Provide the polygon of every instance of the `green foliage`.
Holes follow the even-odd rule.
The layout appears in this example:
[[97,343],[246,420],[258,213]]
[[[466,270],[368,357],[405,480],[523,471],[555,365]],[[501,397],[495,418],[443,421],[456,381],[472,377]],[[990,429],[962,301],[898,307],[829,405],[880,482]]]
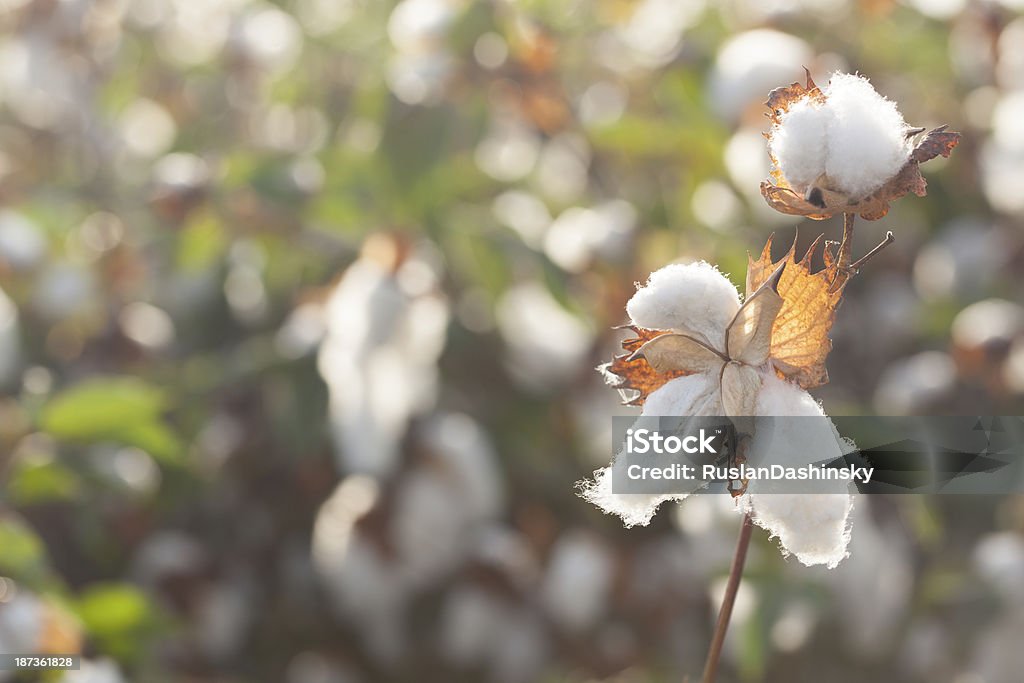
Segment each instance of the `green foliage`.
[[87,380],[58,394],[43,407],[39,421],[42,429],[56,438],[77,443],[95,443],[109,441],[136,446],[168,463],[179,462],[182,458],[182,444],[163,420],[163,414],[169,405],[168,392],[140,379],[121,377],[107,377]]

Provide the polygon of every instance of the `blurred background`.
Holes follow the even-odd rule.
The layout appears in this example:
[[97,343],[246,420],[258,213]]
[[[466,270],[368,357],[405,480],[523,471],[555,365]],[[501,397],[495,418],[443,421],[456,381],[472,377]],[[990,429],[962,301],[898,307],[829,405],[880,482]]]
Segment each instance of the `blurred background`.
[[[881,222],[858,222],[857,255],[893,230],[897,239],[846,289],[829,362],[832,383],[816,392],[830,414],[1022,414],[1024,392],[1024,4],[1019,0],[492,0],[281,0],[0,0],[0,652],[83,652],[82,670],[41,679],[76,683],[280,681],[294,683],[605,681],[651,683],[699,676],[740,519],[724,496],[703,496],[663,509],[650,527],[626,530],[576,497],[573,484],[610,460],[610,415],[631,413],[592,369],[617,351],[625,301],[650,271],[677,259],[709,259],[742,284],[746,257],[776,231],[778,257],[800,224],[802,246],[821,231],[838,240],[840,220],[816,223],[772,213],[757,192],[768,171],[763,103],[770,89],[800,79],[805,65],[822,84],[833,69],[863,72],[917,127],[949,124],[965,136],[951,158],[925,164],[929,196],[904,198]],[[721,681],[1019,682],[1024,665],[1024,500],[1008,498],[904,497],[859,499],[849,559],[833,571],[788,562],[758,529],[725,652]]]

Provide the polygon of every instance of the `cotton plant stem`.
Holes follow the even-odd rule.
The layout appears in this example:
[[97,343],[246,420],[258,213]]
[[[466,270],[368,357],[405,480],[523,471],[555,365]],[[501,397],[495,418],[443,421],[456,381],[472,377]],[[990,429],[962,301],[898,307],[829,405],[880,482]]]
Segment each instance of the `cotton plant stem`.
[[856,214],[844,213],[844,224],[843,235],[837,257],[837,271],[829,291],[834,291],[848,282],[858,271],[863,265],[894,241],[893,233],[889,231],[883,241],[877,245],[861,258],[852,263],[852,244]]
[[702,683],[713,683],[715,680],[722,649],[741,580],[747,553],[751,538],[753,522],[749,511],[744,516],[723,600],[717,620],[702,679]]

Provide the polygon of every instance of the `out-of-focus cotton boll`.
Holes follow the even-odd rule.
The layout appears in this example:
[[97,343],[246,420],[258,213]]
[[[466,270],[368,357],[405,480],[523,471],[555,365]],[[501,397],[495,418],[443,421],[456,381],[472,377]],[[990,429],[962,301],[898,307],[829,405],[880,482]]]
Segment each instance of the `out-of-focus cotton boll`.
[[82,312],[85,307],[94,301],[96,283],[92,272],[71,263],[54,263],[45,269],[39,276],[36,282],[31,301],[33,309],[46,320],[58,321]]
[[[1008,90],[1024,88],[1024,18],[1017,18],[1006,26],[1000,35],[997,46],[998,50],[998,60],[996,66],[996,72],[999,85]],[[1017,4],[1016,11],[1024,11],[1024,3],[1019,0],[1013,0]]]
[[341,28],[351,19],[355,12],[355,0],[297,0],[295,5],[296,15],[306,33],[312,36],[325,36]]
[[566,210],[551,224],[544,237],[544,253],[555,263],[568,272],[579,273],[586,269],[596,257],[611,260],[623,254],[635,229],[637,214],[632,205],[624,200],[613,200],[590,208],[574,207]]
[[535,249],[540,249],[546,230],[553,220],[545,203],[538,196],[519,190],[509,190],[497,196],[492,204],[492,211],[499,222],[517,233],[525,244]]
[[402,0],[392,11],[388,21],[387,31],[392,44],[399,50],[409,52],[429,51],[442,47],[455,15],[455,3],[450,0]]
[[939,20],[949,20],[957,16],[963,10],[966,5],[966,0],[905,0],[906,3],[926,16]]
[[629,19],[615,30],[615,36],[627,49],[632,62],[638,67],[652,69],[663,66],[671,61],[679,51],[685,30],[696,23],[704,12],[705,6],[704,0],[689,0],[676,2],[672,0],[643,0],[635,6]]
[[478,423],[465,414],[445,414],[433,418],[425,424],[421,433],[425,444],[447,471],[446,478],[459,489],[460,513],[469,518],[488,519],[498,514],[503,504],[503,494],[500,475],[497,468],[498,456],[487,434]]
[[914,264],[913,275],[914,285],[921,296],[927,299],[940,299],[954,297],[972,297],[989,288],[996,274],[1002,270],[1010,250],[1005,237],[988,224],[974,219],[968,219],[954,223],[936,239],[920,250]]
[[[841,621],[848,643],[861,655],[867,657],[880,656],[891,647],[892,639],[897,636],[909,609],[914,579],[911,551],[906,536],[897,525],[881,526],[875,522],[871,514],[870,496],[859,496],[853,516],[856,531],[850,545],[850,557],[828,578],[838,604],[837,614],[843,615]],[[871,600],[864,599],[867,594],[874,596]]]
[[454,65],[454,61],[445,46],[448,31],[454,19],[457,7],[456,3],[446,0],[403,0],[393,10],[388,22],[388,34],[396,52],[389,66],[387,80],[392,91],[399,99],[408,104],[430,104],[438,98]]
[[197,611],[196,636],[202,652],[213,661],[224,662],[238,653],[243,645],[258,606],[257,601],[258,595],[247,578],[233,577],[223,582],[209,587],[205,590]]
[[357,523],[378,504],[379,487],[375,479],[362,475],[353,475],[342,480],[318,512],[313,530],[312,545],[313,565],[338,613],[344,617],[354,619],[360,624],[369,649],[379,661],[392,661],[399,656],[404,642],[402,622],[406,602],[410,592],[401,568],[386,555],[379,541],[357,527]]
[[610,551],[596,538],[582,532],[568,531],[560,537],[553,548],[549,565],[541,589],[544,607],[555,623],[568,632],[580,633],[596,625],[605,609],[614,574],[614,562]]
[[165,311],[148,303],[142,302],[134,302],[124,307],[118,317],[118,323],[124,335],[146,349],[157,350],[165,349],[173,343],[175,336],[175,328],[173,320]]
[[771,639],[774,646],[780,651],[786,653],[795,652],[801,649],[808,641],[814,633],[818,620],[818,613],[812,605],[804,601],[794,601],[787,605],[772,626],[771,631]]
[[926,351],[907,358],[895,361],[886,368],[878,382],[873,401],[876,411],[883,415],[908,415],[917,414],[928,410],[930,406],[948,396],[953,389],[956,381],[956,366],[949,354],[938,351]]
[[409,586],[418,588],[432,583],[459,565],[470,553],[478,533],[499,511],[502,499],[493,448],[479,427],[465,415],[450,415],[439,418],[427,427],[424,444],[436,459],[429,466],[416,468],[402,479],[396,496],[392,527],[394,544],[398,553],[403,578]]
[[157,22],[159,28],[156,44],[162,55],[167,59],[183,66],[194,66],[211,60],[219,53],[227,41],[233,12],[243,4],[243,0],[213,0],[209,2],[196,3],[189,0],[172,0],[167,15]]
[[909,158],[911,146],[906,137],[908,127],[894,104],[877,93],[868,81],[860,76],[835,72],[823,91],[825,103],[818,103],[806,98],[795,104],[781,116],[779,123],[772,129],[769,147],[789,185],[801,195],[816,182],[854,198],[865,197],[894,176]]
[[293,359],[302,357],[316,349],[326,333],[326,323],[323,307],[314,303],[304,303],[295,308],[282,325],[275,336],[275,349],[284,357]]
[[522,179],[532,171],[537,161],[540,151],[540,141],[537,132],[523,121],[511,116],[499,116],[493,121],[491,130],[476,146],[474,157],[476,164],[484,173],[498,181],[509,182]]
[[488,680],[494,680],[500,683],[525,683],[536,680],[547,655],[546,634],[544,626],[536,616],[521,607],[508,603],[483,589],[471,586],[463,586],[449,594],[443,609],[440,627],[442,651],[449,660],[464,667],[483,667],[489,674]]
[[411,54],[399,53],[392,58],[387,71],[387,82],[390,89],[399,100],[410,105],[425,105],[434,103],[440,98],[445,83],[455,64],[453,58],[444,51],[426,54]]
[[99,658],[97,659],[82,659],[79,670],[71,670],[65,673],[60,683],[125,683],[126,681],[118,665],[114,660],[107,658]]
[[1020,634],[1024,629],[1024,610],[1018,609],[1010,610],[992,624],[977,634],[973,639],[975,645],[968,670],[957,676],[956,680],[1008,683],[1019,680],[1024,666],[1024,650],[1020,645]]
[[997,210],[1009,213],[1024,213],[1024,195],[1018,191],[1024,181],[1024,137],[1019,122],[1024,116],[1024,92],[1013,92],[1001,97],[993,112],[993,133],[984,145],[980,156],[983,189],[990,204]]
[[33,268],[39,264],[46,255],[47,247],[46,239],[34,223],[19,213],[5,209],[0,211],[0,264],[5,264],[16,270],[25,270]]
[[611,81],[599,81],[586,89],[580,98],[578,107],[580,120],[584,125],[597,127],[613,123],[619,119],[625,111],[628,101],[629,93],[625,87]]
[[0,288],[0,387],[4,387],[15,381],[19,372],[21,363],[21,352],[20,329],[17,310],[14,304],[7,296],[4,291]]
[[84,96],[83,89],[75,69],[66,67],[67,63],[53,37],[43,31],[30,29],[18,37],[9,39],[0,44],[0,98],[25,125],[40,129],[52,129],[64,122]]
[[789,83],[795,74],[801,73],[801,68],[812,62],[813,54],[806,42],[794,36],[770,29],[756,29],[734,36],[722,44],[711,72],[709,87],[713,108],[721,115],[732,121],[740,119],[748,107],[755,106],[762,111],[765,94],[782,83]]
[[498,303],[497,310],[498,329],[509,350],[504,366],[514,378],[528,388],[539,391],[546,391],[554,388],[579,372],[592,343],[593,333],[583,322],[563,308],[544,286],[536,282],[527,282],[510,287]]
[[[344,471],[388,475],[396,464],[398,446],[411,417],[431,407],[437,392],[437,361],[444,345],[449,315],[447,303],[433,288],[431,276],[425,284],[423,278],[403,277],[403,272],[425,272],[430,276],[433,267],[415,255],[407,258],[390,252],[400,248],[386,237],[376,237],[366,244],[364,256],[351,265],[331,294],[326,305],[326,335],[319,354],[319,369],[330,391],[330,422],[339,462]],[[375,242],[385,254],[375,257]]]
[[556,202],[565,203],[577,200],[586,189],[588,180],[588,169],[590,161],[590,150],[586,140],[581,136],[573,134],[561,134],[548,141],[541,151],[536,171],[536,181],[541,193]]
[[[771,493],[775,482],[756,480],[749,483],[747,497],[755,522],[779,540],[785,554],[791,553],[802,563],[808,566],[823,564],[833,569],[847,556],[847,546],[850,540],[850,515],[854,498],[848,493],[849,483],[841,480],[808,483],[808,492],[788,493]],[[762,374],[763,386],[758,395],[757,415],[770,418],[757,421],[757,430],[750,447],[749,458],[754,463],[803,464],[809,461],[833,460],[842,456],[849,449],[817,402],[805,391],[767,372]],[[794,417],[803,419],[785,420],[772,417]]]
[[691,201],[691,209],[696,219],[708,227],[719,232],[727,233],[736,227],[742,216],[743,206],[736,194],[727,184],[716,180],[710,180],[702,183],[695,189]]
[[151,100],[143,98],[136,100],[127,106],[121,113],[118,120],[118,128],[125,146],[134,155],[145,158],[155,157],[167,151],[173,144],[177,131],[177,127],[172,117],[161,105]]
[[967,306],[956,316],[951,327],[951,333],[954,344],[962,350],[1005,350],[1013,340],[1024,332],[1024,307],[1010,301],[999,299],[987,299]]
[[652,273],[647,283],[636,292],[627,304],[627,312],[635,325],[650,329],[673,330],[686,334],[696,335],[710,343],[715,348],[724,348],[724,332],[740,307],[739,295],[734,285],[715,267],[702,261],[689,264],[672,264]]
[[284,72],[293,67],[301,52],[303,41],[302,32],[296,20],[289,14],[271,5],[266,5],[251,9],[240,19],[234,30],[233,42],[246,56],[261,67],[274,72]]
[[[678,416],[721,415],[722,409],[716,377],[712,378],[703,373],[673,379],[649,395],[644,403],[641,416]],[[580,495],[606,513],[619,516],[626,527],[648,524],[660,505],[666,501],[683,499],[688,494],[613,493],[612,466],[594,471],[594,479],[580,484]]]
[[204,549],[196,539],[181,532],[169,531],[161,531],[148,537],[135,552],[132,564],[132,577],[142,585],[151,589],[157,589],[162,581],[172,577],[198,574],[203,568],[206,561],[206,555]]
[[8,588],[5,578],[5,591],[11,590],[14,594],[3,601],[0,611],[0,650],[7,652],[35,652],[40,640],[44,625],[44,605],[37,596],[21,587]]
[[1003,380],[1007,388],[1012,392],[1020,394],[1024,393],[1024,339],[1018,339],[1012,344],[1003,367]]
[[1019,606],[1024,605],[1024,539],[1020,534],[1011,532],[1000,532],[986,535],[974,548],[973,562],[977,572],[992,585],[1001,596],[1009,599]]

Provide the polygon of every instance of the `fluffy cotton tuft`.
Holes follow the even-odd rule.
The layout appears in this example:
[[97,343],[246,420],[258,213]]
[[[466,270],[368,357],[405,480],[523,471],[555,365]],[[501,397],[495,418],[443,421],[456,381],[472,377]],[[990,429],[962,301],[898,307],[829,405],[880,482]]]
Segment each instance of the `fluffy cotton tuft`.
[[652,273],[646,285],[638,289],[627,305],[627,311],[634,325],[650,329],[671,330],[700,336],[717,348],[724,348],[724,332],[740,307],[740,296],[734,285],[718,269],[706,262],[700,261],[689,264],[671,264]]
[[[650,394],[644,404],[641,416],[714,416],[722,413],[720,398],[716,385],[718,378],[710,378],[702,373],[673,379]],[[660,504],[672,500],[682,500],[687,494],[631,494],[612,493],[612,466],[595,471],[593,481],[579,482],[580,495],[606,513],[620,516],[625,527],[648,525]]]
[[772,134],[769,144],[770,151],[779,164],[790,187],[801,194],[818,179],[826,167],[827,131],[831,113],[829,109],[816,105],[805,99],[793,105],[783,118],[783,122]]
[[[808,488],[816,492],[782,493],[763,493],[772,486],[771,482],[752,481],[748,489],[747,504],[757,524],[779,539],[784,553],[791,553],[806,566],[823,564],[832,568],[845,558],[850,537],[850,516],[853,506],[853,498],[848,492],[849,482],[837,481],[808,483]],[[757,433],[751,445],[751,460],[796,465],[814,461],[838,458],[848,449],[816,401],[807,392],[768,373],[764,373],[762,389],[758,397],[758,416],[790,416],[822,419],[759,421]],[[823,487],[834,487],[836,493],[822,493]]]
[[906,138],[907,125],[895,104],[879,94],[865,78],[853,75],[836,73],[825,90],[828,108],[834,113],[829,125],[826,173],[841,190],[853,196],[864,196],[876,189],[898,172],[908,159],[912,149]]
[[822,176],[827,176],[821,182],[828,189],[839,191],[853,198],[865,197],[880,187],[897,173],[908,160],[912,147],[906,137],[908,127],[894,103],[881,96],[864,77],[836,72],[823,90],[825,102],[820,104],[805,98],[791,107],[772,131],[769,147],[789,185],[799,193],[803,193]]

